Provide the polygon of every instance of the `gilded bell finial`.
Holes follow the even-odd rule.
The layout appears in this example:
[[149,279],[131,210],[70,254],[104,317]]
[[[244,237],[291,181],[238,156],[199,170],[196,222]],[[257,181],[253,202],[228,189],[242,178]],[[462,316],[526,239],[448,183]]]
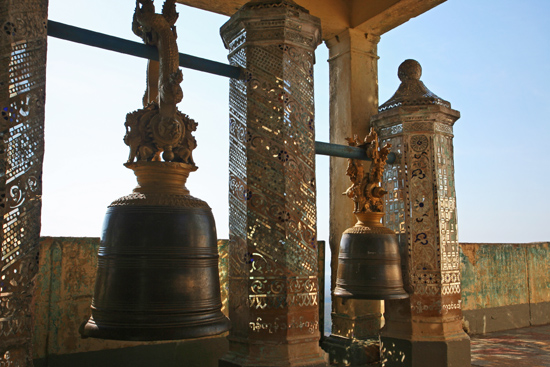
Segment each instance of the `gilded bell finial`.
[[183,99],[183,94],[180,84],[184,78],[179,67],[179,55],[176,41],[177,37],[175,23],[178,17],[175,6],[175,0],[166,0],[162,9],[162,14],[157,14],[152,0],[137,0],[132,25],[133,32],[147,44],[158,48],[159,56],[159,62],[153,60],[149,61],[147,76],[147,87],[143,101],[144,107],[128,114],[125,121],[126,133],[123,140],[130,148],[127,165],[137,162],[150,161],[161,161],[161,154],[165,162],[178,162],[194,166],[192,152],[198,144],[192,134],[196,130],[197,122],[178,110],[176,106]]
[[348,145],[365,149],[368,157],[372,159],[372,163],[369,172],[365,173],[362,163],[358,160],[354,159],[349,159],[346,173],[350,178],[352,185],[343,193],[354,201],[354,213],[383,212],[383,203],[382,198],[387,192],[381,186],[382,177],[387,158],[390,152],[391,144],[386,144],[380,149],[377,133],[372,128],[366,137],[361,142],[356,135],[352,138],[346,138]]

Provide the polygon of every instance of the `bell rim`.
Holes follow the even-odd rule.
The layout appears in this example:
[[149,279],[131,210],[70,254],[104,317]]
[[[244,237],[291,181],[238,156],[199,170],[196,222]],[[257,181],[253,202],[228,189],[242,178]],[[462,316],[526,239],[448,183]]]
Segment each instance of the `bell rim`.
[[138,341],[151,341],[174,340],[192,339],[215,336],[222,334],[230,329],[230,320],[220,311],[216,318],[209,320],[209,322],[191,323],[187,323],[179,325],[169,324],[145,325],[141,324],[113,323],[105,324],[107,323],[96,322],[92,315],[86,322],[81,325],[79,332],[83,338],[93,338],[111,340]]
[[379,294],[371,293],[373,294],[355,292],[346,290],[338,287],[334,290],[334,295],[341,298],[350,299],[355,299],[378,300],[385,300],[404,299],[409,298],[409,294],[403,289],[393,292],[389,292],[386,294],[377,293]]

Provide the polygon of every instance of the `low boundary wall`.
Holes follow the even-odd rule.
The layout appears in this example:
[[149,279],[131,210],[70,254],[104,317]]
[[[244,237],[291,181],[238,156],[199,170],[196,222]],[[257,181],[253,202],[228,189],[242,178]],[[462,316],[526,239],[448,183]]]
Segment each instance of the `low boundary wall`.
[[471,334],[482,334],[490,332],[550,323],[550,242],[538,242],[522,244],[489,244],[461,243],[461,262],[462,304],[466,330]]
[[[90,317],[90,307],[95,281],[99,243],[99,238],[42,237],[40,245],[39,267],[34,298],[33,358],[35,367],[85,367],[152,366],[175,367],[184,365],[188,367],[202,367],[217,366],[218,359],[228,351],[227,332],[219,336],[196,339],[158,342],[137,342],[106,340],[92,338],[82,339],[78,332],[80,325]],[[220,256],[220,270],[223,312],[227,312],[227,271],[227,240],[219,240],[218,245]]]
[[[89,318],[97,265],[97,254],[100,243],[99,238],[41,237],[40,243],[39,268],[34,296],[34,313],[33,351],[34,367],[97,367],[118,367],[124,365],[140,366],[187,367],[217,367],[218,361],[228,350],[227,332],[218,336],[186,340],[155,342],[137,342],[106,340],[92,338],[82,339],[78,332],[80,325]],[[222,312],[228,315],[228,240],[218,240],[220,287],[221,285]],[[319,285],[321,291],[319,305],[321,311],[324,307],[324,253],[325,245],[324,241],[319,241],[318,250],[320,274]],[[320,312],[320,330],[323,330],[324,314]]]
[[[34,320],[35,324],[33,345],[35,366],[78,366],[97,365],[99,360],[104,367],[119,366],[119,361],[128,359],[129,354],[150,366],[161,360],[163,366],[178,366],[184,359],[188,366],[216,366],[218,358],[227,350],[226,335],[189,341],[145,343],[101,340],[97,339],[81,339],[78,330],[80,324],[88,318],[95,276],[99,238],[53,238],[45,237],[41,239],[39,272],[36,282]],[[496,331],[550,323],[550,242],[521,244],[485,244],[461,243],[462,303],[465,325],[470,334],[481,334]],[[220,273],[225,312],[227,305],[227,241],[221,240],[218,244],[220,252]],[[321,270],[324,253],[320,253]]]

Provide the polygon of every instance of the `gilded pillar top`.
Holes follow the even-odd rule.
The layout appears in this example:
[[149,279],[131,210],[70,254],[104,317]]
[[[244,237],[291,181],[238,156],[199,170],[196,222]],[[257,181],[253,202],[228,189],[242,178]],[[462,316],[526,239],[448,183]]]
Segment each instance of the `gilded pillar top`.
[[452,108],[450,102],[443,100],[428,89],[420,79],[422,72],[421,65],[415,60],[411,59],[407,59],[398,67],[398,76],[401,81],[401,83],[397,91],[390,99],[379,107],[379,112],[380,112],[401,106],[414,105],[433,105],[431,104],[441,105],[448,108]]
[[231,53],[245,42],[252,44],[278,42],[284,39],[285,43],[293,44],[297,46],[315,49],[322,42],[320,19],[310,14],[308,10],[302,7],[291,0],[252,0],[244,5],[219,29],[225,46]]
[[310,12],[296,3],[292,0],[253,0],[243,5],[242,9],[250,9],[264,8],[287,7],[294,8],[308,14]]

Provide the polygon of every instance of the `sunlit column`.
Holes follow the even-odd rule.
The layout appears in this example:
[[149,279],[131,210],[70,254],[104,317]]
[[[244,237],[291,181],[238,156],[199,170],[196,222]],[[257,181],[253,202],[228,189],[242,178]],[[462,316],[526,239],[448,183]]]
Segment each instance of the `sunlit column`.
[[404,269],[405,286],[410,295],[410,299],[386,302],[386,324],[381,336],[383,357],[388,359],[385,366],[470,366],[470,339],[462,328],[459,244],[457,236],[457,224],[453,153],[453,125],[460,116],[458,111],[451,109],[451,104],[430,92],[420,80],[421,68],[415,60],[406,60],[399,68],[398,74],[402,83],[392,98],[380,107],[380,113],[372,118],[371,122],[377,129],[383,143],[391,143],[393,151],[398,155],[397,163],[386,167],[384,174],[384,188],[389,192],[386,196],[384,224],[398,233],[402,254]]
[[[380,37],[353,29],[349,29],[326,41],[329,50],[330,82],[330,143],[346,144],[346,138],[356,135],[362,138],[370,132],[370,117],[378,112],[378,88],[377,47]],[[360,365],[378,360],[378,337],[381,326],[382,301],[358,300],[348,300],[344,302],[341,298],[332,297],[332,334],[322,345],[330,354],[332,363]],[[331,290],[334,290],[338,260],[339,246],[342,233],[356,223],[352,210],[353,203],[343,194],[349,186],[349,178],[346,174],[347,159],[332,157],[330,161],[330,236],[329,240],[331,251]],[[368,340],[373,341],[367,348],[364,343],[356,340]],[[365,162],[365,169],[368,170],[368,163]]]
[[325,354],[319,347],[320,332],[318,303],[316,220],[313,75],[314,51],[321,39],[319,19],[310,15],[307,10],[288,0],[273,1],[253,1],[243,6],[220,30],[229,54],[230,63],[246,69],[246,79],[240,80],[232,79],[230,83],[230,198],[229,315],[232,325],[229,337],[230,351],[220,362],[220,366],[326,366]]

